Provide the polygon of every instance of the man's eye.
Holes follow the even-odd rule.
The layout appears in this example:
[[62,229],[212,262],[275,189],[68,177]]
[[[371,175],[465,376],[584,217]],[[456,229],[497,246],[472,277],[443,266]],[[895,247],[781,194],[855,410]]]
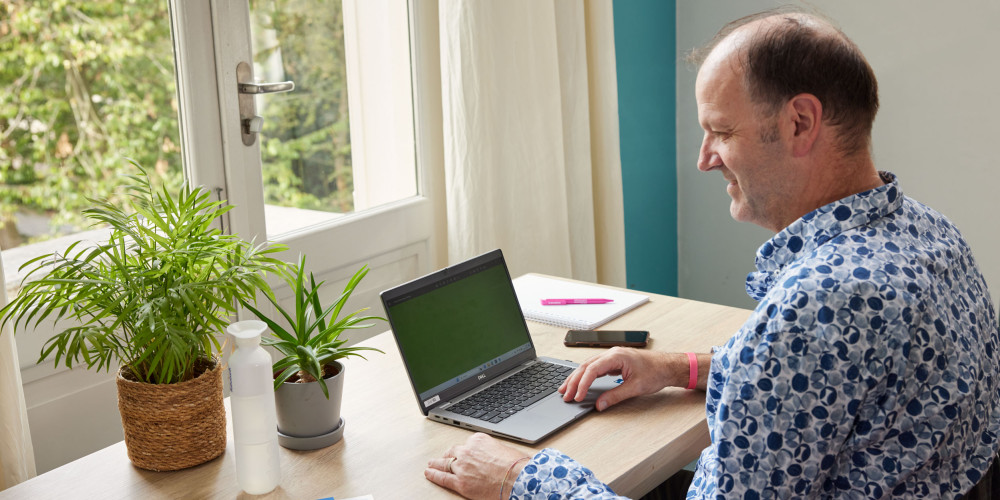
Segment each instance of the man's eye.
[[716,137],[723,141],[726,141],[732,137],[732,134],[728,132],[718,131],[713,131],[712,134]]

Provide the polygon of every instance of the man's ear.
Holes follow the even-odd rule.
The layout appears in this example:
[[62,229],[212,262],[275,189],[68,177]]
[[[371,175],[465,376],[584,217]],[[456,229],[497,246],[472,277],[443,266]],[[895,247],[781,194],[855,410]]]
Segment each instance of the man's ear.
[[795,157],[801,157],[807,155],[812,149],[819,135],[819,131],[823,122],[823,114],[822,104],[816,96],[806,93],[795,96],[789,100],[786,110],[791,121],[794,125],[794,129],[791,139],[792,152]]

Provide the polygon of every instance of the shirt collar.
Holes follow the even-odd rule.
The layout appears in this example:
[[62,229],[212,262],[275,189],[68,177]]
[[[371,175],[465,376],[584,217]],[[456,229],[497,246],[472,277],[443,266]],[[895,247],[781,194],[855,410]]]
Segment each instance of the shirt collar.
[[819,246],[837,235],[853,228],[868,224],[895,211],[902,205],[903,195],[895,175],[889,172],[880,172],[881,176],[887,183],[871,190],[855,194],[816,209],[799,218],[762,245],[757,251],[755,264],[758,271],[749,274],[746,283],[747,294],[758,301],[765,296],[782,270],[803,255],[807,255]]

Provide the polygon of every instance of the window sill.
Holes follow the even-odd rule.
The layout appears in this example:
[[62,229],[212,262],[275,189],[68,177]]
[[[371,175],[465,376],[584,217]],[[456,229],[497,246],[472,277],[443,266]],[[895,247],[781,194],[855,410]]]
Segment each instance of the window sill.
[[107,240],[109,229],[96,229],[72,234],[38,243],[26,245],[3,251],[2,256],[5,285],[8,299],[14,297],[20,289],[21,282],[33,266],[20,270],[23,264],[38,256],[48,254],[65,251],[69,246],[78,241],[87,241],[95,243]]
[[[107,241],[108,229],[97,229],[72,234],[33,244],[25,245],[2,251],[3,270],[8,299],[14,297],[20,289],[22,281],[33,266],[22,270],[18,269],[25,263],[38,256],[64,251],[75,242],[80,241],[96,243]],[[270,240],[281,235],[343,218],[345,214],[323,212],[312,210],[265,205],[265,213]]]

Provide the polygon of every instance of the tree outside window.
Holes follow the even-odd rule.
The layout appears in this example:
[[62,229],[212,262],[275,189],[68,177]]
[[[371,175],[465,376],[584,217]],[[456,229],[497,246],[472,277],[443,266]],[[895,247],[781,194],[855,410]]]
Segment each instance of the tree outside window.
[[175,186],[182,182],[172,47],[166,2],[161,0],[71,2],[63,0],[0,0],[0,224],[0,248],[5,249],[87,229],[80,212],[91,204],[86,197],[104,198],[113,194],[125,163],[122,157],[131,157],[155,173],[156,180]]
[[[96,0],[85,2],[62,0],[0,0],[0,246],[3,250],[89,229],[80,212],[91,204],[87,199],[113,196],[128,156],[150,170],[156,182],[177,188],[183,180],[178,129],[177,102],[168,7],[166,0]],[[274,73],[297,82],[297,92],[259,102],[266,123],[261,143],[266,204],[345,213],[353,209],[350,143],[344,57],[343,19],[340,1],[306,0],[253,0],[258,24],[258,78]],[[318,28],[329,36],[307,38],[305,28]]]

